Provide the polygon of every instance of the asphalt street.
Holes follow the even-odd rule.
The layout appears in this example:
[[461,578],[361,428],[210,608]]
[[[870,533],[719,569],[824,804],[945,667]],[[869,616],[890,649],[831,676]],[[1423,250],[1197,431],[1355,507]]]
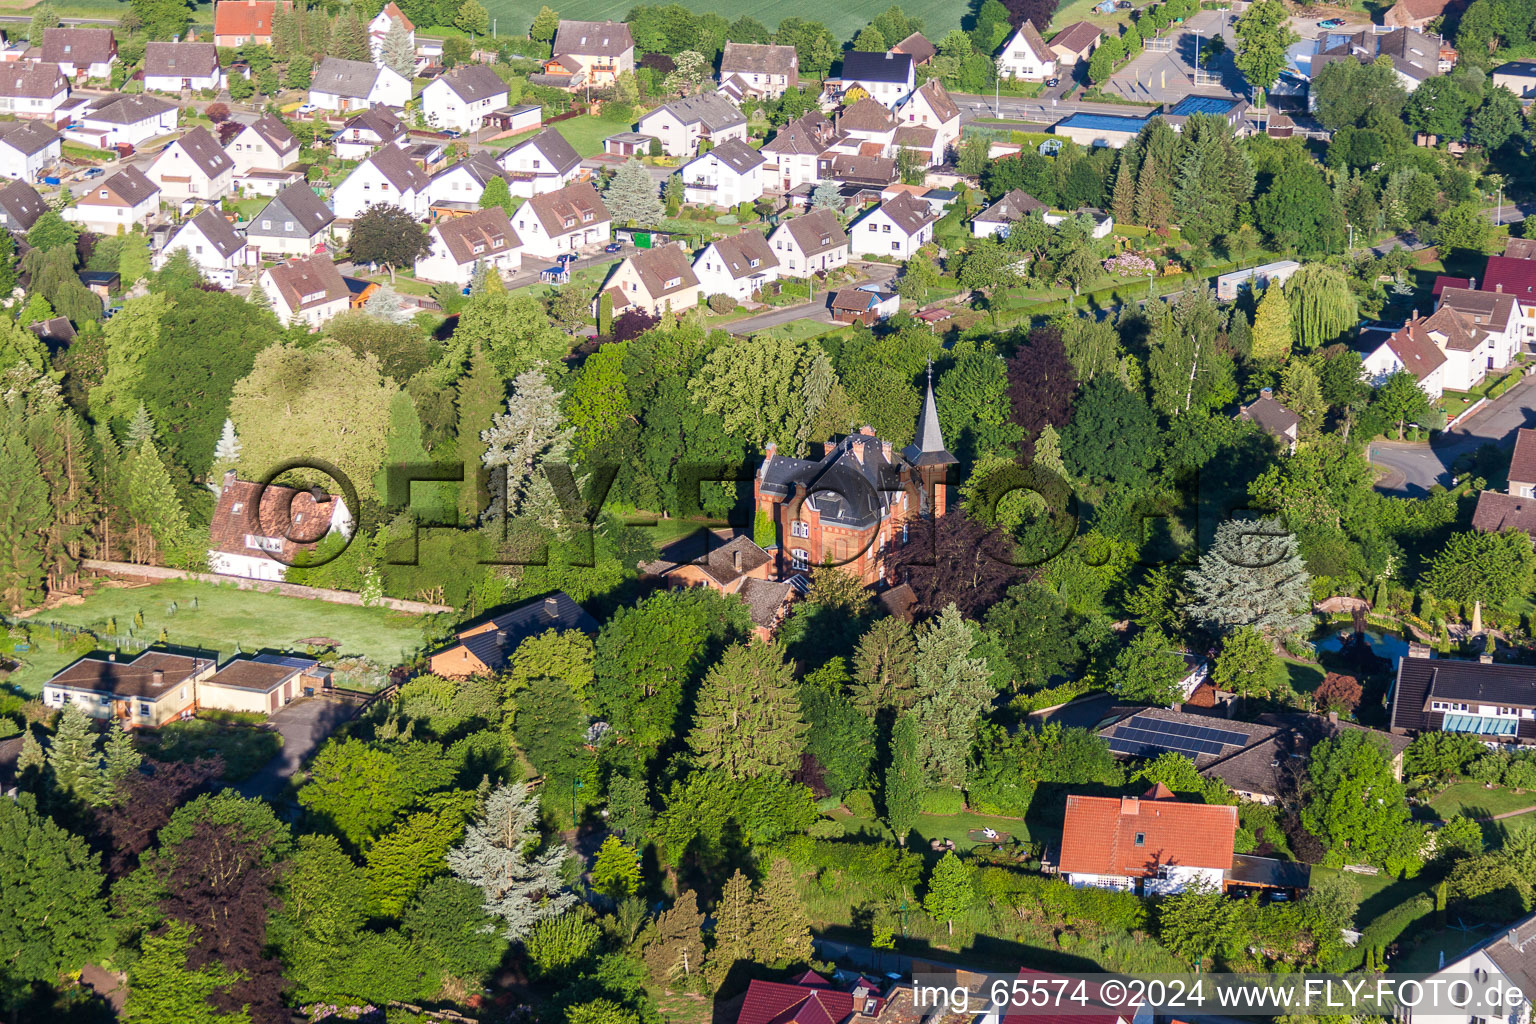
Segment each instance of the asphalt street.
[[1536,378],[1526,377],[1499,399],[1490,403],[1456,428],[1438,433],[1429,444],[1388,441],[1375,441],[1369,445],[1368,456],[1374,464],[1389,471],[1378,484],[1379,489],[1401,496],[1423,496],[1436,484],[1448,487],[1452,481],[1451,469],[1458,457],[1473,452],[1483,444],[1492,443],[1504,448],[1512,448],[1518,428],[1536,426]]

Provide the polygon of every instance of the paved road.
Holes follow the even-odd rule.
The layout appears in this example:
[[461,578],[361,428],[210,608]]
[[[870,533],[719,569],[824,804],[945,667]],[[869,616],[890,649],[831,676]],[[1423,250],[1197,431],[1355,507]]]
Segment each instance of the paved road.
[[1536,378],[1527,377],[1498,399],[1455,428],[1436,435],[1429,444],[1388,441],[1376,441],[1369,444],[1368,453],[1371,462],[1390,471],[1378,484],[1379,489],[1403,496],[1424,496],[1434,484],[1449,486],[1452,481],[1451,468],[1458,457],[1473,452],[1483,444],[1493,443],[1505,448],[1512,447],[1516,431],[1521,427],[1536,426]]
[[[799,320],[808,319],[824,323],[834,322],[827,307],[828,296],[824,292],[811,301],[793,306],[776,308],[762,314],[736,322],[728,327],[731,334],[746,335]],[[872,263],[858,263],[863,273],[859,280],[840,286],[846,288],[873,282],[887,282],[895,277],[898,268],[886,264]]]
[[237,787],[241,794],[249,798],[259,797],[272,801],[279,796],[300,766],[339,725],[353,717],[357,709],[355,705],[321,697],[300,699],[279,709],[268,718],[267,723],[278,730],[284,738],[284,747],[253,776]]
[[963,121],[1000,117],[1006,119],[1025,120],[1042,123],[1051,123],[1072,113],[1085,112],[1137,116],[1151,112],[1153,107],[1128,104],[1112,104],[1078,101],[1070,103],[1005,96],[995,100],[993,96],[954,93],[952,97],[961,111]]

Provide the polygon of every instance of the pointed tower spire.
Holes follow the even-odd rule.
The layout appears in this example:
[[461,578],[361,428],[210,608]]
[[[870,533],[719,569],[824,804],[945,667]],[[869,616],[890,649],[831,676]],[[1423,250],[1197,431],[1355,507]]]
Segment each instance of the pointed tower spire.
[[914,440],[902,453],[913,466],[943,465],[953,464],[958,461],[945,447],[935,401],[932,372],[932,361],[928,360],[925,396]]

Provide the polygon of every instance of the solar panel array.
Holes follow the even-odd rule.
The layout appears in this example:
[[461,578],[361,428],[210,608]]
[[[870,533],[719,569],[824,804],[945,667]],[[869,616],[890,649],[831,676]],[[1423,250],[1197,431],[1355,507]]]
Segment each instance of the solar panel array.
[[1116,728],[1108,742],[1112,752],[1131,755],[1168,751],[1181,753],[1193,759],[1203,754],[1220,754],[1226,746],[1246,746],[1249,737],[1244,733],[1198,725],[1166,721],[1138,715]]

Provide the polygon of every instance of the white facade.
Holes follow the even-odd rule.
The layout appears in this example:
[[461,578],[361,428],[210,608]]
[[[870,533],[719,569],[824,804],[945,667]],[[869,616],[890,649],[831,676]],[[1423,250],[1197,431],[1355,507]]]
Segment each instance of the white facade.
[[464,203],[477,205],[483,194],[485,186],[481,182],[478,176],[469,170],[461,162],[441,171],[432,178],[426,192],[429,205],[444,202]]
[[744,202],[753,202],[764,194],[765,163],[761,162],[741,173],[719,157],[712,150],[683,165],[681,173],[685,185],[684,202],[722,207],[734,206]]
[[99,234],[114,235],[131,231],[134,226],[146,226],[159,208],[159,192],[154,194],[131,206],[111,200],[106,190],[98,189],[90,193],[100,201],[94,205],[79,202],[63,211],[62,216],[67,220],[78,225],[84,230]]
[[178,230],[159,255],[159,266],[163,265],[177,250],[186,249],[194,265],[198,266],[210,280],[216,283],[234,282],[236,270],[249,264],[250,248],[244,244],[227,256],[205,236],[194,219],[188,221]]
[[805,279],[815,273],[830,271],[846,266],[849,261],[849,244],[845,241],[825,247],[818,245],[804,246],[789,229],[790,222],[783,222],[769,235],[769,242],[779,262],[779,276]]
[[[314,330],[349,308],[349,297],[345,294],[334,297],[324,302],[306,306],[296,310],[290,306],[282,289],[277,286],[272,277],[272,268],[262,271],[259,283],[271,301],[274,314],[286,326],[301,322]],[[252,562],[266,561],[281,568],[280,564],[269,560],[248,559],[246,555],[225,555],[230,558],[246,558]],[[242,572],[232,572],[233,575],[247,575]]]
[[908,259],[933,238],[933,221],[927,221],[910,234],[902,227],[894,222],[882,207],[877,207],[853,225],[850,235],[851,249],[854,254],[887,257],[902,261]]
[[1046,56],[1050,51],[1042,45],[1040,53],[1025,36],[1025,30],[1021,27],[1008,41],[996,61],[999,77],[1040,82],[1054,76],[1057,70],[1054,55]]
[[280,152],[263,136],[247,124],[224,148],[234,164],[234,171],[237,177],[253,170],[282,171],[297,155],[297,146],[287,152]]
[[739,301],[750,301],[761,292],[762,287],[779,278],[778,267],[767,260],[760,266],[750,268],[750,273],[744,276],[733,276],[727,267],[725,257],[713,242],[702,251],[692,264],[694,272],[700,283],[702,295],[707,298],[717,294],[727,295]]
[[400,207],[419,219],[426,217],[429,204],[426,190],[419,191],[409,188],[403,191],[398,190],[372,162],[366,161],[357,166],[336,189],[332,197],[332,207],[338,219],[354,219],[371,206],[383,203]]
[[192,199],[218,199],[231,192],[234,181],[233,161],[225,155],[212,175],[186,152],[178,140],[161,151],[147,170],[145,175],[160,188],[164,197],[169,200]]
[[513,196],[526,198],[559,190],[577,179],[582,173],[579,159],[568,167],[558,167],[535,142],[539,136],[535,137],[509,149],[498,158],[497,162],[509,175],[509,190]]
[[376,76],[366,96],[345,96],[312,88],[308,91],[309,103],[323,110],[335,112],[358,110],[377,104],[396,109],[402,108],[412,97],[412,83],[387,67],[378,67]]
[[451,282],[462,286],[470,284],[478,263],[483,262],[504,277],[517,271],[521,263],[521,253],[516,247],[495,255],[475,257],[461,263],[452,253],[435,226],[430,235],[432,246],[429,254],[416,262],[414,272],[418,280],[437,282]]
[[523,255],[541,259],[553,259],[562,253],[573,253],[588,247],[607,244],[611,237],[611,220],[604,218],[588,223],[577,220],[569,227],[552,234],[546,230],[542,221],[530,208],[530,203],[524,203],[513,213],[512,222],[521,241]]
[[749,135],[746,121],[716,130],[707,130],[701,121],[686,121],[668,106],[664,105],[641,117],[637,123],[637,131],[660,141],[664,153],[669,156],[688,157],[696,153],[701,138],[708,137],[714,146],[734,138],[745,143]]
[[105,149],[124,143],[136,146],[151,138],[175,132],[177,125],[178,109],[173,107],[168,110],[150,115],[132,123],[120,123],[94,119],[88,113],[80,119],[81,127],[100,137],[100,143]]
[[465,132],[475,132],[481,128],[487,115],[508,105],[509,91],[505,89],[493,95],[472,101],[465,101],[448,83],[442,76],[429,83],[420,96],[423,111],[429,122],[437,126]]
[[24,153],[0,139],[0,177],[17,179],[30,183],[37,181],[40,172],[57,164],[61,154],[61,139],[57,138],[33,153]]
[[[1385,383],[1388,378],[1406,368],[1404,363],[1388,342],[1384,342],[1362,358],[1362,377],[1376,388]],[[1445,388],[1444,362],[1419,380],[1419,385],[1429,399],[1436,400],[1442,396]]]

